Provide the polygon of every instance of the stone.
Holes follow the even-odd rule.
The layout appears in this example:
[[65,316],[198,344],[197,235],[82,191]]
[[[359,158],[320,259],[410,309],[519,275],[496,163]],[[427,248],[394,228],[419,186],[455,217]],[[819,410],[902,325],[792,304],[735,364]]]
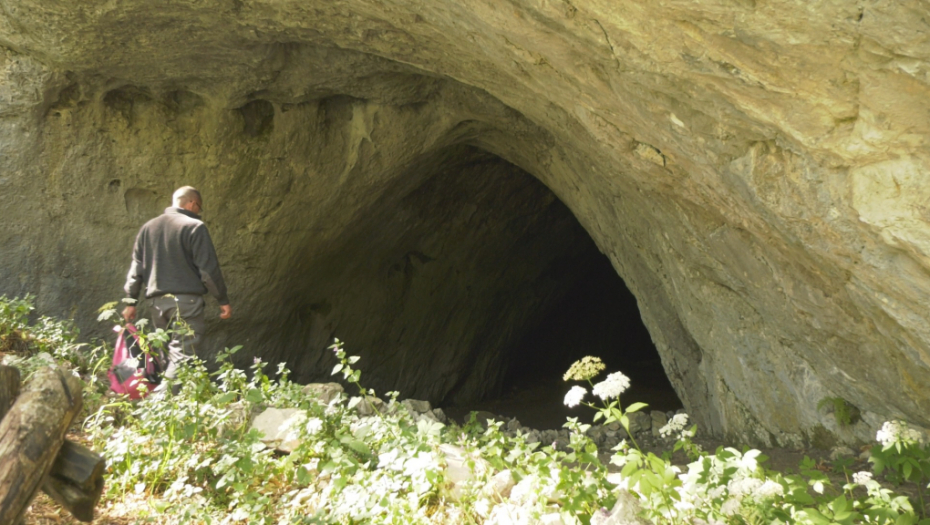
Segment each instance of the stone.
[[420,413],[414,413],[414,419],[416,422],[423,421],[439,423],[443,423],[434,415],[435,414],[431,411]]
[[209,300],[207,334],[200,352],[207,361],[222,348],[245,343],[235,362],[245,369],[253,356],[287,364],[300,382],[327,380],[335,362],[328,348],[335,334],[349,334],[368,387],[434,403],[473,402],[500,391],[520,333],[531,332],[602,253],[633,292],[669,379],[702,433],[756,445],[801,443],[823,423],[816,404],[825,397],[841,397],[861,410],[864,423],[847,430],[824,427],[845,445],[870,441],[881,422],[897,417],[930,428],[930,332],[925,321],[930,287],[930,222],[925,211],[930,167],[930,88],[922,3],[917,0],[862,2],[751,1],[617,2],[600,1],[484,3],[339,0],[319,6],[296,0],[170,2],[162,11],[143,0],[122,0],[78,9],[70,0],[6,0],[0,26],[0,254],[0,295],[35,293],[45,315],[74,316],[84,335],[109,336],[96,322],[96,308],[118,296],[138,227],[166,207],[173,188],[190,183],[204,190],[207,221],[235,301],[236,322],[221,322]]
[[431,411],[432,407],[428,401],[424,401],[411,399],[406,399],[400,403],[407,408],[410,412],[416,414],[420,414]]
[[490,421],[500,421],[503,419],[498,416],[490,412],[484,411],[478,411],[474,412],[475,416],[475,420],[482,429],[486,430]]
[[338,383],[313,383],[303,386],[302,391],[306,394],[317,398],[322,404],[327,405],[339,394],[344,392],[344,388]]
[[856,453],[850,448],[845,446],[839,446],[831,449],[829,456],[832,462],[842,458],[849,458],[856,457]]
[[432,415],[437,421],[444,424],[448,422],[448,418],[442,409],[436,408],[431,411]]
[[257,430],[263,434],[262,442],[274,447],[281,452],[289,453],[298,447],[301,441],[296,438],[297,426],[306,420],[306,413],[300,410],[288,408],[284,409],[274,408],[268,408],[254,418],[250,430]]
[[629,429],[630,433],[635,434],[651,430],[652,420],[649,414],[642,412],[636,412],[628,414],[629,424]]
[[248,423],[251,415],[247,403],[241,400],[230,404],[225,408],[230,412],[226,419],[218,426],[218,432],[222,435],[228,431],[237,429]]
[[449,444],[441,444],[438,448],[445,461],[445,478],[452,486],[450,493],[455,501],[460,501],[467,491],[467,485],[471,483],[476,479],[485,475],[491,468],[487,461],[478,456],[468,454],[464,448]]
[[365,417],[373,416],[384,410],[385,404],[380,398],[373,396],[367,396],[364,398],[354,397],[350,399],[350,403],[354,400],[358,400],[355,407],[360,417]]
[[601,509],[597,511],[591,516],[591,525],[650,525],[652,522],[639,517],[642,508],[639,502],[638,498],[625,489],[616,489],[617,500],[613,507],[609,512],[605,509]]
[[489,487],[493,493],[504,499],[508,498],[512,489],[515,485],[515,481],[513,477],[512,473],[509,469],[505,469],[494,474],[489,481]]
[[659,430],[663,427],[668,423],[668,419],[665,413],[660,411],[652,411],[649,413],[651,420],[651,429],[653,437],[658,438],[660,435]]

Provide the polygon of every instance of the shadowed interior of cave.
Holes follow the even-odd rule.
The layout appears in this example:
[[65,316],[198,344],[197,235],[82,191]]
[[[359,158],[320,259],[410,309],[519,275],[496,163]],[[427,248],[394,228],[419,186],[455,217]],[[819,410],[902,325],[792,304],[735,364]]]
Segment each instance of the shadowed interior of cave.
[[[602,356],[611,371],[623,370],[644,393],[647,385],[658,394],[640,400],[662,410],[680,407],[642,322],[633,296],[568,208],[536,178],[503,159],[473,146],[459,144],[427,153],[410,165],[352,225],[324,251],[297,254],[295,276],[284,295],[284,304],[295,305],[279,334],[280,354],[265,353],[262,357],[272,362],[286,360],[298,381],[327,381],[335,361],[325,348],[334,337],[345,341],[347,353],[359,356],[364,385],[379,392],[399,391],[402,398],[426,399],[451,412],[494,406],[496,412],[542,428],[560,427],[564,421],[562,399],[567,386],[560,378],[572,361],[585,355]],[[537,412],[557,419],[534,417]]]
[[[588,355],[601,357],[607,368],[594,382],[612,372],[621,371],[631,379],[631,385],[621,398],[625,406],[633,402],[643,402],[649,405],[648,410],[675,411],[683,406],[667,377],[658,353],[641,318],[636,300],[605,256],[593,255],[580,276],[565,276],[576,284],[562,297],[512,350],[501,394],[481,402],[471,409],[479,409],[518,419],[525,425],[538,429],[561,428],[567,417],[576,417],[589,422],[594,411],[581,407],[570,409],[564,406],[563,397],[571,385],[584,383],[565,383],[563,375],[573,362]],[[465,407],[448,407],[455,416],[462,417],[466,411]],[[590,395],[587,401],[596,401]]]

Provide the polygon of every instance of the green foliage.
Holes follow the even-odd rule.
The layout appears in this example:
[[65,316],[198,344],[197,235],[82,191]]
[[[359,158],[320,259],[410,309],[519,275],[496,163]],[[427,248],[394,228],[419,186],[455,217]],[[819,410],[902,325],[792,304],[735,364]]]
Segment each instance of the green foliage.
[[4,295],[0,297],[0,338],[5,338],[15,333],[25,330],[28,325],[28,318],[33,309],[34,296],[28,295],[21,299],[17,298],[10,299]]
[[108,387],[104,374],[111,354],[105,343],[89,344],[78,342],[79,332],[71,320],[62,321],[46,316],[39,317],[33,324],[28,321],[34,309],[33,305],[34,297],[27,294],[23,299],[0,296],[0,352],[9,353],[4,359],[4,363],[20,369],[23,381],[27,381],[40,368],[56,364],[72,370],[83,378],[85,383],[84,398],[84,413],[92,413],[101,404]]
[[[480,425],[474,417],[461,428],[408,412],[391,392],[384,404],[375,403],[376,393],[362,386],[358,358],[347,354],[338,340],[331,348],[339,363],[332,372],[357,389],[358,395],[339,394],[326,404],[289,380],[289,371],[280,365],[269,375],[267,363],[255,358],[249,372],[235,368],[229,359],[240,347],[220,352],[213,373],[198,359],[179,370],[177,395],[150,396],[138,402],[109,395],[86,420],[85,429],[108,460],[106,500],[135,502],[135,520],[163,523],[392,523],[532,523],[557,515],[563,524],[602,524],[621,497],[638,501],[640,515],[657,524],[713,523],[740,524],[770,523],[825,524],[884,523],[928,525],[921,492],[930,478],[930,449],[903,423],[888,423],[878,435],[881,444],[871,452],[876,474],[896,483],[916,484],[921,501],[918,507],[872,478],[871,473],[859,472],[837,487],[812,459],[804,459],[797,474],[783,474],[765,469],[766,458],[759,451],[721,447],[709,454],[692,441],[697,427],[685,428],[687,416],[677,415],[660,432],[691,459],[687,465],[672,464],[668,455],[640,451],[632,437],[615,448],[609,465],[603,463],[594,442],[587,435],[590,426],[569,418],[565,426],[571,434],[567,445],[528,443],[526,434],[507,435],[498,421]],[[32,353],[46,348],[58,360],[89,378],[99,373],[100,365],[86,367],[88,347],[77,343],[73,326],[48,319],[29,325],[29,300],[0,300],[0,326],[24,335]],[[571,405],[584,404],[597,410],[597,419],[630,428],[629,414],[646,407],[636,402],[624,408],[619,398],[629,381],[621,374],[612,374],[592,388],[602,404],[581,403],[584,392],[575,392]],[[282,439],[295,445],[289,454],[277,453],[250,424],[251,417],[269,407],[296,408]],[[145,345],[153,351],[164,345],[173,333],[157,330],[141,334]],[[89,393],[101,395],[94,382],[87,381]],[[452,474],[455,460],[466,473]],[[598,369],[580,378],[589,382]],[[20,364],[30,364],[31,355],[21,358]]]
[[827,407],[832,407],[832,412],[837,423],[842,426],[848,426],[853,425],[861,420],[861,414],[859,409],[855,406],[849,403],[844,399],[840,397],[825,397],[817,404],[817,409],[821,410]]

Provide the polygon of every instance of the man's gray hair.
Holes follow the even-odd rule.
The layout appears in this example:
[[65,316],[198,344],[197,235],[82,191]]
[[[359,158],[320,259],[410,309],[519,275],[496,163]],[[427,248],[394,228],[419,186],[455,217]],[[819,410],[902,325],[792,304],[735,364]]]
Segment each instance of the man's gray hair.
[[175,191],[173,195],[173,206],[178,207],[182,207],[187,203],[196,201],[202,203],[202,198],[200,192],[192,186],[183,186]]

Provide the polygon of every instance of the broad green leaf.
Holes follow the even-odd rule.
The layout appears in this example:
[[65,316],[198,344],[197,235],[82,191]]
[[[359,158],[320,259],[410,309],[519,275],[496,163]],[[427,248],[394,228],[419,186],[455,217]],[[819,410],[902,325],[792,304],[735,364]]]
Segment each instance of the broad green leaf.
[[625,411],[627,414],[637,412],[644,408],[648,407],[648,405],[644,403],[638,402],[630,405]]
[[248,401],[252,403],[260,403],[265,399],[260,389],[252,388],[246,393],[245,398]]
[[216,399],[216,403],[220,405],[224,405],[229,403],[233,401],[237,396],[237,392],[227,392],[221,396]]
[[371,456],[371,451],[367,445],[363,442],[357,439],[347,436],[340,439],[341,443],[347,446],[354,451],[360,454],[367,456]]

